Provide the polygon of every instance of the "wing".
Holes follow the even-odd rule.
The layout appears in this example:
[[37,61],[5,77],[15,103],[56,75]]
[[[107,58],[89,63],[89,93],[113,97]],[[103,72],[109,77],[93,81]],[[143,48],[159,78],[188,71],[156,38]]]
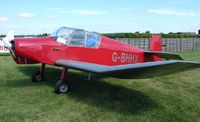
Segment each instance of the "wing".
[[178,72],[192,69],[200,67],[200,63],[198,63],[183,61],[173,60],[167,61],[149,62],[145,63],[131,64],[122,65],[112,66],[101,65],[92,63],[80,62],[81,61],[63,60],[59,60],[57,61],[56,61],[55,65],[79,70],[93,73],[97,74],[110,76],[120,78],[126,78],[124,79],[133,78],[148,78],[157,76],[162,75],[170,74]]

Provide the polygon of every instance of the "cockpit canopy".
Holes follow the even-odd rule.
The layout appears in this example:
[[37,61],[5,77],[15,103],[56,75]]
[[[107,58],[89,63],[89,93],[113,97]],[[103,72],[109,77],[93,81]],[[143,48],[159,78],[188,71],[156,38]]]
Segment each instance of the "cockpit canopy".
[[98,34],[93,32],[89,32],[81,29],[77,29],[64,27],[62,27],[60,28],[52,34],[51,35],[52,37],[56,37],[56,41],[64,45],[73,46],[85,47],[92,48],[98,48],[100,44],[100,39],[101,41],[100,37],[102,37]]

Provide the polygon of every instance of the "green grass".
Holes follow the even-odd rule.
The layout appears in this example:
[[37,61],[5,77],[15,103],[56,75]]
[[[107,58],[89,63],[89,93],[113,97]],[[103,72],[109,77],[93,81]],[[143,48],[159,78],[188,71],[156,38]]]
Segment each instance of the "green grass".
[[[149,79],[140,79],[124,80],[107,77],[94,76],[91,81],[87,81],[87,75],[86,73],[70,70],[68,76],[72,89],[72,91],[68,94],[62,94],[58,95],[54,93],[54,84],[59,78],[61,70],[62,69],[50,66],[46,68],[45,76],[46,82],[40,83],[31,83],[31,75],[34,71],[39,69],[39,65],[16,65],[10,56],[0,56],[0,121],[82,121],[128,121],[132,122],[135,121],[154,121],[152,122],[161,121],[163,122],[168,121],[200,121],[200,69],[197,69],[175,74]],[[189,52],[187,53],[179,53],[187,60],[200,61],[200,52]]]

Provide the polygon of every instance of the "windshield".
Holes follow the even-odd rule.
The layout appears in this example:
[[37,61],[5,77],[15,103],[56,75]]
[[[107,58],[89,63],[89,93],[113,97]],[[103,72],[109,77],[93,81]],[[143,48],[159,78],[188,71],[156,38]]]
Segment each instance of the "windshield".
[[100,35],[96,33],[90,32],[80,29],[76,29],[72,28],[63,27],[59,29],[50,36],[56,37],[56,41],[62,44],[71,46],[75,46],[90,47],[95,47],[97,48],[99,46],[100,42]]

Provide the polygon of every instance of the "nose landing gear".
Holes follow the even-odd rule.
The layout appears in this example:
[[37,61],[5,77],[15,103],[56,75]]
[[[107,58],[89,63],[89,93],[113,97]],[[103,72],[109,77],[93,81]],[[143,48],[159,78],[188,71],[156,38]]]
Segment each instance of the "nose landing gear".
[[40,82],[44,81],[44,74],[45,64],[41,64],[40,70],[33,73],[32,76],[32,81],[33,83]]

